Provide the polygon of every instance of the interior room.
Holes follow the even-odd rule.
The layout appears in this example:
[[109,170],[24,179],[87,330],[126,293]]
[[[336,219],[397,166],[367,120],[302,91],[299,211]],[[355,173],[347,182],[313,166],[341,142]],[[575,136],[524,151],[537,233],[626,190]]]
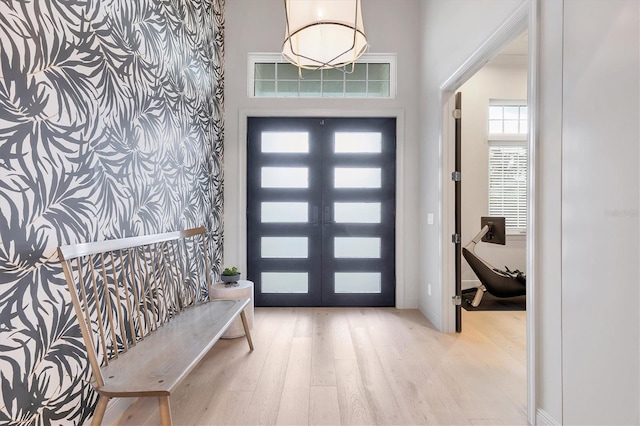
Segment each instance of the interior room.
[[[346,62],[347,73],[329,67],[326,58],[313,71],[300,66],[310,58],[296,57],[300,37],[285,41],[293,0],[69,1],[0,2],[0,423],[5,424],[494,424],[640,424],[640,73],[640,2],[629,0],[337,0],[354,5],[353,44],[359,52]],[[521,163],[513,174],[516,219],[505,219],[505,246],[477,244],[476,254],[495,267],[516,269],[526,274],[525,310],[464,310],[455,285],[455,256],[482,228],[481,217],[510,216],[493,210],[489,169],[503,159]],[[454,129],[460,116],[463,125],[461,230],[455,231]],[[481,282],[462,258],[459,291],[476,289]],[[137,373],[149,380],[130,391],[116,386]],[[462,92],[462,113],[453,113],[455,92]]]
[[[527,71],[528,35],[526,31],[514,39],[480,70],[460,87],[463,115],[461,129],[461,170],[463,175],[461,201],[462,245],[466,247],[481,229],[482,217],[505,217],[505,244],[480,242],[474,246],[476,256],[495,268],[504,271],[521,271],[526,279],[526,242],[527,146]],[[503,298],[496,297],[489,292],[476,307],[472,306],[476,290],[482,283],[466,261],[462,260],[461,284],[463,296],[462,306],[466,311],[477,310],[504,309],[526,310],[525,295]]]

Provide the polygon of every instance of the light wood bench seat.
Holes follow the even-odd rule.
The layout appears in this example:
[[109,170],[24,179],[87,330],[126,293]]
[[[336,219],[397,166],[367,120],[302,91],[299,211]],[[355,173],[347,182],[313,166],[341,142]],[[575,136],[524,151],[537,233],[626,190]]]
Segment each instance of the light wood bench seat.
[[158,397],[159,406],[162,425],[171,425],[169,396],[204,356],[237,317],[241,317],[250,351],[253,345],[244,310],[251,300],[209,300],[212,281],[208,264],[204,227],[184,231],[59,247],[58,251],[85,343],[93,375],[94,387],[100,396],[91,423],[95,425],[101,424],[109,399],[113,397]]
[[190,309],[185,311],[143,341],[139,342],[135,349],[120,357],[121,362],[113,362],[101,369],[106,381],[105,385],[100,388],[100,393],[112,397],[125,397],[133,394],[153,396],[169,395],[206,354],[241,311],[248,305],[249,299],[240,300],[216,300],[202,304],[196,309]]

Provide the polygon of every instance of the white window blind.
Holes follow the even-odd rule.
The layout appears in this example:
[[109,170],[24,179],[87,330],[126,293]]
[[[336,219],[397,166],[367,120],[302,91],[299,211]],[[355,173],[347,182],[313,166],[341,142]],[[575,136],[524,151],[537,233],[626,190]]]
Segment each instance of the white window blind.
[[527,175],[527,150],[524,142],[490,142],[489,149],[489,216],[505,216],[507,230],[512,232],[525,232],[526,228]]

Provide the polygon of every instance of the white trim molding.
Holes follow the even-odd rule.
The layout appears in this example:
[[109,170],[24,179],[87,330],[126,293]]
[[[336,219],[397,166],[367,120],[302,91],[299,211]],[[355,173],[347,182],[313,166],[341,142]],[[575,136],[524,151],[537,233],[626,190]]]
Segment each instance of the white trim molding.
[[531,423],[533,424],[541,426],[561,426],[561,423],[557,421],[552,417],[545,411],[541,409],[537,409],[539,410],[536,410],[536,416],[535,423]]

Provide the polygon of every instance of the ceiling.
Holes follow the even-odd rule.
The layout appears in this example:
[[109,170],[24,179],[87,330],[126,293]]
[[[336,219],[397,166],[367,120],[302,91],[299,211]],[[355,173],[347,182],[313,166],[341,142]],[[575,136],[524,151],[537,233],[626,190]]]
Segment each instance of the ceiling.
[[525,32],[519,36],[502,49],[498,55],[488,62],[487,66],[526,66],[528,61],[528,32]]

